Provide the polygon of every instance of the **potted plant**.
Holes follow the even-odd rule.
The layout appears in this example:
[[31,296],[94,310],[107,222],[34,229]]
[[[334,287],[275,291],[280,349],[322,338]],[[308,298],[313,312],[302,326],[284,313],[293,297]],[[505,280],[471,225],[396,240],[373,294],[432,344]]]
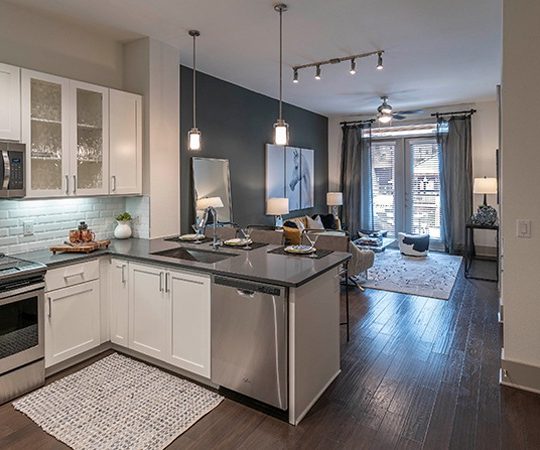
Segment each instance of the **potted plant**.
[[130,213],[124,212],[116,216],[117,225],[114,231],[114,235],[116,239],[126,239],[132,237],[132,230],[130,225],[130,221],[132,220]]

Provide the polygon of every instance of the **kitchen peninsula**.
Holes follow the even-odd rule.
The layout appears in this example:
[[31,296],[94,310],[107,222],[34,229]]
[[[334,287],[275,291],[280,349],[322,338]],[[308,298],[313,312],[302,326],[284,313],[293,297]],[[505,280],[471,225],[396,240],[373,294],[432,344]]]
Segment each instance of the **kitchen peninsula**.
[[[88,254],[52,254],[47,251],[28,252],[16,256],[47,265],[45,296],[46,367],[48,375],[57,372],[83,359],[110,348],[147,361],[216,388],[221,387],[274,407],[296,425],[340,372],[339,292],[340,268],[351,256],[347,253],[334,252],[319,259],[268,253],[278,246],[269,245],[250,250],[223,248],[213,251],[210,243],[196,244],[179,243],[162,239],[113,241],[108,249]],[[90,286],[94,295],[85,295]]]

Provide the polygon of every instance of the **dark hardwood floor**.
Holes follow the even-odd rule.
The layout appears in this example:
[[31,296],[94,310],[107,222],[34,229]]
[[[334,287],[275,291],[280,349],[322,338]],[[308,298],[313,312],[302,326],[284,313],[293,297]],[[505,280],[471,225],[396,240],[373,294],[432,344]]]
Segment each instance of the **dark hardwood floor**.
[[[371,290],[365,292],[351,291],[351,342],[342,344],[342,373],[297,428],[230,400],[224,402],[171,444],[170,449],[286,449],[304,448],[309,449],[389,449],[396,448],[419,449],[540,449],[540,396],[499,386],[500,328],[497,322],[497,296],[494,283],[465,280],[461,275],[449,301],[445,301]],[[65,447],[8,404],[0,407],[0,449],[60,449]]]

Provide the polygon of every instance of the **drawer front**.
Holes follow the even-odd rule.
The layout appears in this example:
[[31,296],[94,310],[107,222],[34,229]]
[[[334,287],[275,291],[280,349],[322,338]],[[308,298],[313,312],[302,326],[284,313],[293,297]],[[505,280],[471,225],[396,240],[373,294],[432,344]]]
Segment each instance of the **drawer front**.
[[99,263],[98,258],[90,261],[75,264],[47,271],[45,278],[46,284],[46,292],[54,291],[54,290],[76,285],[86,282],[99,279]]

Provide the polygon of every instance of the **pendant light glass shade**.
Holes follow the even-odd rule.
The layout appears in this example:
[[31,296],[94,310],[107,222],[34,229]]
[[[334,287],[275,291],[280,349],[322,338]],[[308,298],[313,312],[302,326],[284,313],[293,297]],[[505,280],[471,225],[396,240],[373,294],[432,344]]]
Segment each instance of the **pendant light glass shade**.
[[[283,43],[282,20],[282,13],[287,10],[287,5],[280,3],[273,6],[274,8],[279,14],[279,21],[280,19],[279,28],[279,73],[280,71],[279,80],[279,114],[278,119],[274,124],[274,145],[286,146],[289,142],[289,127],[282,117],[282,91],[283,79],[282,75],[283,59]],[[295,70],[295,79],[297,82],[297,73]]]
[[282,119],[278,119],[278,120],[274,125],[274,144],[282,146],[288,145],[289,135],[289,127],[287,123]]
[[201,146],[201,132],[196,128],[192,128],[188,133],[188,146],[189,150],[200,150]]

